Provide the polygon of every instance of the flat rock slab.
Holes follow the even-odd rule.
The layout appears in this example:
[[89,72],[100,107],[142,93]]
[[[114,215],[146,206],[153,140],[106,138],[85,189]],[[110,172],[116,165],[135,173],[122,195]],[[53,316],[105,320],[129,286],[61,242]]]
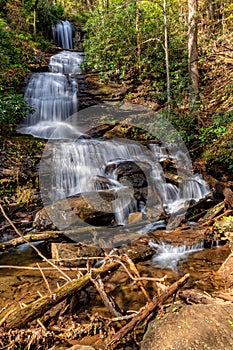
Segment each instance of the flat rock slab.
[[233,304],[221,303],[222,304],[206,305],[194,305],[184,306],[178,313],[170,313],[159,320],[155,320],[150,323],[147,331],[144,336],[140,350],[152,350],[156,349],[167,350],[233,350],[233,330],[232,326],[233,318]]
[[79,266],[86,265],[88,260],[93,263],[94,261],[93,257],[99,257],[104,255],[104,253],[102,249],[98,247],[91,245],[85,245],[77,243],[52,243],[51,246],[52,259],[53,259],[61,265],[64,266]]

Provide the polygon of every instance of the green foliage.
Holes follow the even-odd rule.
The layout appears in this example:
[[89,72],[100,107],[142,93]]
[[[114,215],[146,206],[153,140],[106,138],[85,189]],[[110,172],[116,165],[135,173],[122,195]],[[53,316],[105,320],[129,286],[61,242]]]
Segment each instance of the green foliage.
[[[130,80],[138,82],[148,79],[152,82],[153,88],[156,91],[162,93],[166,90],[166,70],[165,65],[163,8],[158,3],[150,1],[138,2],[131,0],[126,2],[121,0],[111,0],[108,8],[104,7],[102,1],[98,1],[93,13],[87,22],[86,26],[87,34],[85,38],[84,46],[88,58],[86,67],[100,71],[102,79],[117,80],[122,82]],[[171,81],[175,94],[187,84],[187,79],[180,79],[187,74],[187,53],[185,41],[186,37],[183,34],[183,25],[179,25],[181,30],[179,36],[176,31],[178,15],[176,8],[170,3],[168,10],[172,29],[169,37],[171,68]],[[178,87],[177,81],[181,82]]]
[[233,121],[233,113],[231,112],[230,112],[223,115],[219,115],[215,117],[214,121],[210,126],[206,127],[201,127],[199,130],[199,140],[201,141],[202,145],[205,145],[211,142],[215,143],[217,141],[220,139],[225,137],[227,133],[228,128]]
[[202,157],[205,161],[209,170],[215,171],[222,170],[227,171],[233,174],[233,154],[232,150],[233,146],[233,140],[232,136],[233,132],[233,112],[228,112],[223,115],[217,116],[215,120],[209,127],[200,129],[200,139],[203,145],[205,145],[205,150]]
[[37,14],[37,28],[39,32],[49,39],[51,34],[51,27],[63,18],[64,14],[64,8],[62,4],[60,3],[56,4],[50,4],[46,1],[40,1],[39,4]]
[[10,90],[7,94],[6,92],[1,96],[0,105],[0,124],[11,124],[11,126],[16,124],[24,118],[26,117],[27,113],[27,111],[31,110],[31,109],[26,103],[23,98],[22,94],[17,93],[13,90]]

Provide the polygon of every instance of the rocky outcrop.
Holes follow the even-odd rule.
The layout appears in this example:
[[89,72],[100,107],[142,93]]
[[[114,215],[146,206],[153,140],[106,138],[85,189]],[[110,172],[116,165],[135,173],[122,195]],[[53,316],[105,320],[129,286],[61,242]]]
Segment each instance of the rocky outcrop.
[[183,307],[179,312],[172,312],[166,315],[159,320],[155,320],[150,323],[141,345],[141,350],[153,350],[157,349],[168,350],[201,350],[205,349],[212,350],[231,350],[233,347],[233,333],[232,329],[233,311],[233,304],[222,303],[221,304],[207,305],[191,305]]

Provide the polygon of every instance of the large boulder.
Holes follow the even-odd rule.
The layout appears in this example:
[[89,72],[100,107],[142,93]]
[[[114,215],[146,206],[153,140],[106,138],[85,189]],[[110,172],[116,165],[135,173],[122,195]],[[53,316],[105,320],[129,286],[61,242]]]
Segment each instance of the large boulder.
[[178,312],[172,312],[158,320],[155,320],[150,323],[147,331],[144,336],[140,350],[153,350],[157,349],[166,350],[233,350],[233,330],[232,326],[233,318],[233,305],[225,303],[216,304],[200,305],[202,304],[185,306]]

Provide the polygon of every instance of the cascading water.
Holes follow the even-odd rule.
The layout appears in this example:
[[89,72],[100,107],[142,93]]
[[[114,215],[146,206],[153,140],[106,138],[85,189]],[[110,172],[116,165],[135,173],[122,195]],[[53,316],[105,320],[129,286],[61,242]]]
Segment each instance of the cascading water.
[[76,52],[62,51],[62,52],[55,55],[50,58],[49,67],[50,71],[54,73],[71,74],[80,74],[82,73],[81,64],[83,64],[84,58],[83,54],[80,52]]
[[[29,113],[27,118],[23,121],[18,129],[19,133],[30,134],[36,137],[49,139],[56,129],[60,126],[63,128],[63,133],[66,130],[67,137],[75,135],[79,137],[79,133],[70,124],[66,122],[67,118],[78,111],[78,89],[77,74],[82,74],[81,64],[84,62],[83,53],[77,52],[62,51],[50,58],[49,65],[50,72],[42,73],[36,73],[32,74],[25,90],[24,97],[28,105],[32,107],[33,111]],[[69,41],[73,40],[71,31],[69,34]]]
[[151,261],[154,266],[159,268],[166,269],[170,269],[176,272],[177,271],[178,263],[182,260],[186,259],[188,255],[193,253],[198,252],[204,249],[204,242],[200,242],[191,246],[184,246],[186,245],[178,246],[174,246],[167,243],[162,242],[156,243],[152,241],[149,241],[149,246],[157,251],[153,257],[152,257]]
[[65,122],[68,117],[77,111],[78,107],[78,102],[77,95],[78,87],[76,79],[71,77],[67,78],[64,74],[46,73],[34,73],[31,77],[25,91],[24,97],[27,103],[33,108],[33,112],[29,113],[28,117],[23,121],[18,130],[19,132],[32,135],[36,137],[49,138],[55,129],[63,122],[64,126],[68,127]]
[[56,45],[65,49],[73,49],[73,42],[72,37],[73,29],[71,24],[69,21],[65,20],[58,23],[52,27],[53,36],[53,40]]
[[[209,191],[201,177],[196,174],[185,180],[185,189],[181,186],[166,182],[159,162],[154,160],[157,156],[155,153],[145,152],[144,147],[137,143],[126,142],[117,140],[108,140],[80,139],[75,141],[57,142],[50,145],[44,155],[45,161],[41,170],[41,177],[44,188],[43,190],[48,194],[47,205],[56,201],[76,194],[104,190],[114,190],[119,194],[118,199],[114,201],[113,206],[116,224],[126,224],[130,213],[137,211],[144,211],[147,203],[156,210],[161,212],[165,210],[168,214],[178,212],[185,204],[191,200],[198,201],[209,193]],[[143,189],[141,192],[137,190],[135,183],[134,174],[126,178],[126,172],[121,178],[122,172],[121,164],[128,166],[128,169],[132,169],[132,165],[137,166],[141,171],[141,175],[136,168],[136,180]],[[144,191],[149,187],[150,191]]]
[[[119,140],[93,139],[84,134],[91,126],[84,116],[80,121],[77,116],[78,106],[78,90],[77,75],[82,72],[80,66],[83,62],[83,53],[63,51],[50,58],[49,67],[50,72],[32,74],[25,90],[25,99],[34,109],[20,126],[19,132],[51,140],[43,155],[42,165],[40,171],[40,184],[43,195],[44,204],[51,204],[58,200],[79,194],[91,193],[105,191],[113,191],[117,196],[112,202],[112,211],[115,215],[115,223],[119,225],[127,224],[129,213],[140,211],[147,216],[147,207],[158,213],[165,213],[169,215],[177,213],[192,200],[197,201],[206,196],[209,191],[201,177],[188,170],[190,160],[182,149],[174,149],[165,142],[161,144],[152,143],[146,148],[139,143],[128,140]],[[167,160],[177,163],[178,169],[180,164],[186,168],[186,175],[179,185],[166,181],[163,170],[162,162]],[[72,36],[72,28],[67,21],[63,21],[53,28],[54,36],[58,45],[71,48]],[[95,111],[90,111],[91,120],[95,120]],[[76,117],[69,118],[72,114]],[[156,214],[157,220],[160,216]]]

